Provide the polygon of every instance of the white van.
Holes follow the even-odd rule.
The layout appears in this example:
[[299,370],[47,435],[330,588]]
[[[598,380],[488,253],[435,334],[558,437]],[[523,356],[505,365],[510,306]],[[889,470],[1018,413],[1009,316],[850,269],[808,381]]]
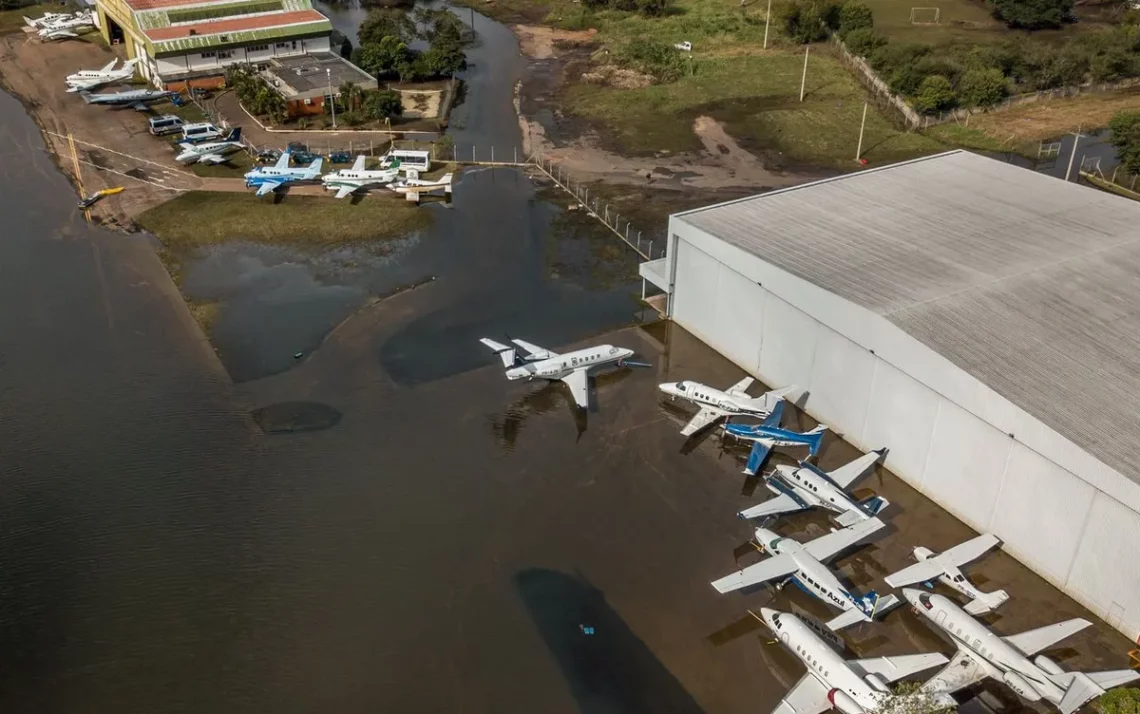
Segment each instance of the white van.
[[149,132],[155,136],[161,136],[181,132],[185,123],[180,117],[173,115],[162,115],[149,119]]
[[184,124],[182,128],[182,140],[191,143],[196,143],[219,140],[224,135],[221,130],[210,122]]
[[430,171],[432,163],[430,151],[405,150],[392,148],[381,158],[381,167],[387,168],[393,165],[398,161],[400,170],[404,171],[413,170],[423,174]]

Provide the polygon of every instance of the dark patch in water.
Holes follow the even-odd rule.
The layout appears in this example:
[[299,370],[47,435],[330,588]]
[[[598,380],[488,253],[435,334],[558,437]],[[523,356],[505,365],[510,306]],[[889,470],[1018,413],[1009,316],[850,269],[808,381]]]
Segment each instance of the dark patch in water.
[[251,416],[264,432],[272,434],[283,433],[294,433],[327,429],[337,425],[342,417],[342,413],[330,406],[322,403],[297,401],[279,403],[252,410]]

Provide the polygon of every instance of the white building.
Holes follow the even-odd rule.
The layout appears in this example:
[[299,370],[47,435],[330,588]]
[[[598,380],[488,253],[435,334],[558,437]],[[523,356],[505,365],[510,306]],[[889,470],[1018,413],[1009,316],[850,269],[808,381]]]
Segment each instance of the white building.
[[958,151],[782,190],[671,216],[668,257],[642,265],[642,276],[667,293],[667,315],[770,386],[796,384],[811,391],[805,410],[863,449],[889,447],[887,467],[978,531],[993,532],[1005,541],[1004,549],[1130,637],[1140,632],[1140,204],[969,153]]

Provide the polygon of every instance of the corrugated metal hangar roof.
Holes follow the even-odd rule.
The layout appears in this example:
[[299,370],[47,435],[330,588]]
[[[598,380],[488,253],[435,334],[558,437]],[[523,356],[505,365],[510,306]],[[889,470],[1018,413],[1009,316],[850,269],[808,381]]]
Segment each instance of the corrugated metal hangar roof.
[[782,269],[881,315],[1123,474],[1140,483],[1140,204],[970,153],[957,151],[678,214],[681,219]]

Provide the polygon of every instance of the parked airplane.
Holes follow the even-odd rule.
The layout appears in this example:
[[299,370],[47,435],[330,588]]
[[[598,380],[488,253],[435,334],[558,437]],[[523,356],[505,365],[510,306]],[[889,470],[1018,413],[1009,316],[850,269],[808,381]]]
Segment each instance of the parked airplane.
[[[816,632],[810,621],[803,620],[792,614],[762,607],[760,617],[779,641],[807,667],[807,671],[788,692],[774,709],[772,714],[819,714],[833,708],[844,714],[869,714],[880,710],[890,697],[907,695],[893,695],[887,684],[945,663],[948,658],[938,653],[891,656],[847,660]],[[936,695],[939,704],[953,705],[953,700],[947,695]]]
[[386,186],[396,180],[399,174],[399,164],[398,160],[391,168],[376,170],[365,170],[366,160],[365,155],[359,155],[350,169],[343,169],[326,174],[321,179],[326,189],[337,191],[335,198],[343,198],[360,190],[375,187]]
[[893,588],[900,588],[917,583],[930,581],[936,578],[944,584],[965,595],[971,600],[964,609],[971,615],[977,615],[992,611],[1010,598],[1003,589],[984,594],[965,578],[958,568],[975,560],[1000,543],[997,537],[990,534],[984,534],[937,554],[921,546],[913,548],[913,555],[919,562],[886,577],[885,582]]
[[82,70],[67,76],[65,80],[69,93],[88,91],[113,82],[131,79],[134,75],[134,68],[140,59],[132,59],[125,61],[120,69],[114,69],[119,60],[117,57],[100,70]]
[[25,23],[30,27],[38,29],[66,19],[72,19],[76,13],[53,13],[49,12],[38,18],[34,19],[24,16]]
[[93,29],[95,25],[94,20],[90,11],[78,13],[72,16],[57,19],[39,26],[38,34],[41,39],[48,40],[71,38],[79,36],[77,30],[87,28]]
[[138,89],[111,93],[99,93],[93,94],[81,90],[80,95],[87,104],[92,104],[116,106],[129,106],[139,111],[147,111],[149,102],[161,100],[177,95],[177,92],[152,89]]
[[720,418],[742,415],[764,418],[768,416],[785,395],[795,390],[794,386],[768,392],[758,397],[750,397],[746,392],[754,380],[750,377],[746,377],[724,391],[693,381],[683,381],[659,384],[659,389],[674,400],[678,398],[684,399],[698,406],[700,411],[682,428],[681,435],[689,436],[703,429]]
[[804,544],[758,527],[755,532],[755,542],[758,548],[769,551],[773,556],[715,581],[712,586],[722,594],[774,580],[779,581],[776,587],[781,588],[789,579],[811,595],[842,611],[840,615],[826,623],[828,628],[837,630],[857,622],[870,622],[876,614],[886,612],[902,602],[894,595],[880,597],[873,591],[860,598],[847,590],[824,563],[869,535],[885,527],[884,523],[875,518],[869,518],[849,527],[833,531]]
[[447,173],[437,180],[430,180],[407,178],[403,178],[386,185],[391,190],[401,194],[406,194],[412,192],[428,193],[441,189],[449,191],[452,184],[452,173]]
[[760,425],[746,425],[729,423],[724,425],[725,433],[734,437],[753,441],[754,443],[743,472],[749,475],[755,475],[769,455],[772,448],[778,447],[802,445],[808,446],[810,456],[814,456],[818,453],[827,427],[821,424],[807,433],[801,433],[779,428],[783,410],[781,401]]
[[1090,625],[1087,620],[1077,618],[1010,636],[999,637],[945,596],[907,588],[902,591],[915,610],[944,632],[958,648],[956,655],[947,666],[924,685],[922,689],[934,693],[951,693],[969,686],[987,677],[1003,681],[1024,699],[1034,702],[1044,699],[1057,707],[1062,714],[1070,714],[1107,689],[1140,679],[1140,672],[1129,670],[1094,672],[1066,672],[1049,658],[1039,655],[1031,661],[1030,657]]
[[648,366],[643,363],[629,362],[628,358],[634,355],[634,350],[608,345],[600,345],[562,354],[556,353],[518,339],[511,339],[512,343],[526,352],[526,356],[520,356],[517,349],[483,337],[481,342],[500,356],[508,380],[541,378],[552,381],[560,380],[568,385],[576,404],[583,409],[588,408],[588,380],[590,371],[609,365],[623,366]]
[[181,141],[178,145],[181,151],[176,157],[177,162],[187,164],[198,162],[209,164],[219,164],[228,160],[228,155],[243,149],[244,145],[241,140],[241,127],[234,127],[224,139],[219,141],[196,144]]
[[740,518],[759,518],[794,512],[814,507],[821,507],[838,514],[836,521],[843,527],[874,517],[890,503],[885,498],[874,496],[861,502],[857,501],[844,490],[857,479],[866,474],[884,454],[885,450],[871,452],[830,472],[824,472],[814,465],[802,462],[797,466],[778,465],[766,480],[766,487],[778,496],[737,513]]
[[244,175],[246,188],[257,188],[256,196],[260,197],[276,190],[289,183],[314,180],[320,175],[323,159],[318,157],[307,167],[289,168],[290,151],[284,151],[273,167],[258,167]]

